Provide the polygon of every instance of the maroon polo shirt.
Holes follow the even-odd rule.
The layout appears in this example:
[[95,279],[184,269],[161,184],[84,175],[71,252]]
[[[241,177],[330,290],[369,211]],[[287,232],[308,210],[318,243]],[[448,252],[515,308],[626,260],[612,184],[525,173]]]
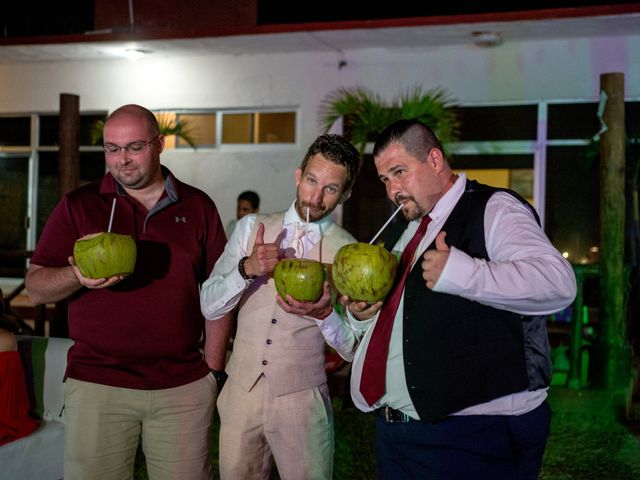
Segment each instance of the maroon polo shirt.
[[30,263],[46,267],[66,267],[75,241],[86,234],[107,231],[113,199],[117,198],[111,232],[130,235],[136,240],[137,256],[135,271],[113,287],[101,289],[81,289],[69,299],[68,320],[70,336],[75,342],[68,355],[67,377],[113,386],[140,389],[161,389],[183,385],[203,377],[209,372],[198,346],[205,324],[199,307],[199,284],[207,279],[226,242],[222,224],[214,202],[203,192],[179,181],[165,167],[165,192],[151,212],[125,192],[108,172],[102,181],[86,185],[66,195],[56,207],[48,220]]

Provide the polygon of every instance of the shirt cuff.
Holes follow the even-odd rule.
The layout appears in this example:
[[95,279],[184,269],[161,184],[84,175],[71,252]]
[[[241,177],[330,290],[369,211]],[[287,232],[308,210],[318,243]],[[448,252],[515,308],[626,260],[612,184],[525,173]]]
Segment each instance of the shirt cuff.
[[348,308],[345,307],[346,315],[350,325],[359,337],[369,328],[369,327],[376,317],[377,317],[378,313],[371,318],[366,320],[360,320],[355,317]]
[[433,291],[441,293],[445,293],[455,295],[461,295],[464,290],[464,285],[460,282],[465,282],[472,276],[475,269],[475,263],[474,259],[454,246],[450,247],[449,256],[445,265],[436,283],[434,284]]

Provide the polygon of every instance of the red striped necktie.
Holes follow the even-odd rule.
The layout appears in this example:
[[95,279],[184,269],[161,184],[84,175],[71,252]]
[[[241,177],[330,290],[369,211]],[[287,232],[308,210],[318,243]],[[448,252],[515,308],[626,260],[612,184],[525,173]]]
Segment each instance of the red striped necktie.
[[360,390],[367,403],[371,406],[382,397],[385,392],[386,376],[386,368],[391,332],[395,317],[416,250],[424,234],[431,219],[429,215],[425,215],[422,220],[416,232],[405,248],[401,258],[401,276],[386,299],[379,315],[366,352],[360,384]]

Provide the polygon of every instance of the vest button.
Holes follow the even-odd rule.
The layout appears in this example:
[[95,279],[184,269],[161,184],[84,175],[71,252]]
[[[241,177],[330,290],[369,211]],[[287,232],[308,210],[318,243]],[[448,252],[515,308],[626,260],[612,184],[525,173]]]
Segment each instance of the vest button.
[[263,365],[267,365],[268,363],[268,361],[264,360],[262,362]]
[[272,340],[271,339],[267,339],[266,341],[266,345],[267,343],[268,345],[272,344]]
[[272,324],[276,324],[277,323],[277,319],[272,319],[271,322]]
[[415,385],[411,385],[410,388],[411,390],[415,390],[416,388],[416,386]]

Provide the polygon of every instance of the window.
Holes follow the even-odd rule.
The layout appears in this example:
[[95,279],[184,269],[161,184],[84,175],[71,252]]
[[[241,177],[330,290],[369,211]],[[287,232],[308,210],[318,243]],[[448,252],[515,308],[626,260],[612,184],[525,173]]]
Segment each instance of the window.
[[[602,127],[597,116],[598,104],[594,102],[540,102],[525,105],[465,106],[457,109],[461,124],[461,141],[447,146],[452,167],[467,173],[470,178],[495,186],[510,188],[518,192],[534,204],[539,213],[547,234],[555,246],[573,263],[593,263],[598,261],[599,243],[600,164],[597,147],[591,139]],[[629,101],[625,103],[626,136],[638,139],[640,135],[640,101]]]
[[535,143],[537,138],[538,106],[534,104],[523,105],[473,106],[455,108],[461,123],[460,141],[449,146],[451,166],[456,171],[465,171],[470,178],[492,186],[513,189],[532,203],[538,204],[534,190]]
[[[33,250],[46,220],[59,199],[58,158],[58,114],[24,114],[0,116],[0,199],[3,205],[12,205],[14,208],[6,209],[0,229],[0,249],[6,251],[26,251]],[[90,136],[91,129],[95,122],[105,118],[106,113],[81,113],[80,120],[80,182],[83,183],[99,179],[104,175],[105,169],[104,157],[101,146],[91,145]],[[0,275],[23,277],[25,264],[23,257],[12,260],[3,261]]]
[[[255,145],[278,144],[283,145],[296,143],[297,117],[296,111],[289,110],[279,111],[266,110],[262,111],[230,110],[208,111],[165,111],[157,113],[160,123],[172,124],[176,121],[184,123],[186,131],[196,147],[215,148],[225,145]],[[191,148],[188,142],[179,135],[168,135],[165,148]]]

